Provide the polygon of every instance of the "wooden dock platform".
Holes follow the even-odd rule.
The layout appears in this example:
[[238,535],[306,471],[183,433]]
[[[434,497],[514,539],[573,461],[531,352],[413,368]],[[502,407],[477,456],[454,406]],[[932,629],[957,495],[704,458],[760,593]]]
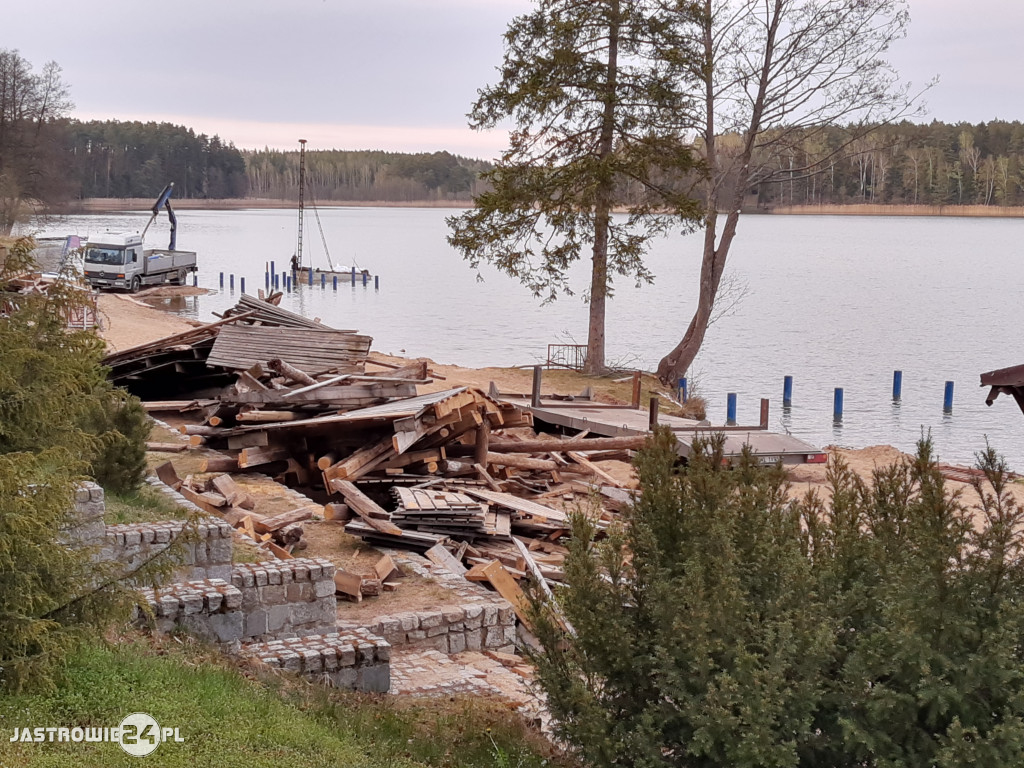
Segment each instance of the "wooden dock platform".
[[[750,445],[762,463],[772,463],[780,460],[785,464],[824,463],[828,456],[815,446],[790,435],[774,433],[761,426],[751,427],[715,427],[707,423],[668,415],[659,414],[658,424],[669,427],[678,437],[680,455],[686,458],[689,454],[694,436],[708,436],[720,432],[726,434],[725,450],[726,456],[738,456],[745,445]],[[532,412],[535,421],[578,430],[587,430],[594,436],[619,436],[649,434],[649,412],[629,406],[606,405],[589,402],[542,399],[539,406],[531,406],[531,399],[504,395],[503,399]]]

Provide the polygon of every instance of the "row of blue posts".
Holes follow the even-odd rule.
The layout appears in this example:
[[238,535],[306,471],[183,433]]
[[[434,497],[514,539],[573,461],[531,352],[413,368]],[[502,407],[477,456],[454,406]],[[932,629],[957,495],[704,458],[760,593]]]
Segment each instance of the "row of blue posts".
[[[842,420],[844,405],[844,389],[838,386],[834,389],[833,406],[833,419],[838,422]],[[946,381],[944,386],[943,411],[948,414],[953,412],[954,381]],[[737,414],[737,393],[727,393],[727,425],[735,425]],[[793,376],[785,375],[783,385],[783,408],[787,409],[792,406],[793,392]],[[902,395],[902,371],[896,370],[893,375],[892,398],[895,403],[900,402]],[[678,383],[678,399],[684,404],[688,397],[686,378],[679,378]]]
[[[267,290],[273,289],[280,290],[283,286],[285,290],[289,291],[298,286],[298,275],[293,271],[290,275],[286,272],[277,273],[275,262],[271,261],[269,265],[269,269],[265,271],[265,286]],[[351,274],[351,285],[355,287],[357,279],[357,271],[353,266]],[[327,283],[326,274],[321,273],[320,288],[326,290]],[[368,286],[370,276],[362,272],[362,286]],[[229,274],[229,289],[234,291],[235,275]],[[338,287],[338,275],[332,275],[332,287],[336,291]],[[223,290],[225,281],[225,273],[221,272],[219,278],[219,285]],[[240,277],[240,292],[245,293],[245,277]],[[313,272],[309,271],[308,283],[311,288],[314,284]],[[379,290],[379,276],[373,276],[375,290]],[[193,286],[197,285],[197,276],[193,274]]]

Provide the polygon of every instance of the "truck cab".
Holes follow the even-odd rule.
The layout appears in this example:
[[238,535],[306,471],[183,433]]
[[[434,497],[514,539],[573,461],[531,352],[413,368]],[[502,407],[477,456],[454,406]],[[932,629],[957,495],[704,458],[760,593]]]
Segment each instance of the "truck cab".
[[138,234],[105,233],[88,241],[84,250],[84,275],[91,286],[101,288],[121,288],[136,292],[144,285],[171,283],[182,285],[186,282],[188,273],[196,271],[196,252],[171,250],[144,250],[142,236]]

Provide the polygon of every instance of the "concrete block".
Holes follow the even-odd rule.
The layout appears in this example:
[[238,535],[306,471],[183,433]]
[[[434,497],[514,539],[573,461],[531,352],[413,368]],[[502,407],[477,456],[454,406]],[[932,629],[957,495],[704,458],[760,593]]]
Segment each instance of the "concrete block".
[[427,635],[425,630],[412,630],[412,631],[407,632],[408,643],[412,643],[426,639]]
[[209,625],[216,636],[218,642],[222,643],[237,642],[243,637],[243,617],[241,611],[231,611],[233,612],[214,614],[209,617]]
[[504,632],[504,628],[497,625],[485,628],[484,647],[491,649],[497,648],[507,643]]
[[483,625],[487,627],[495,626],[498,622],[498,606],[493,604],[483,605]]
[[340,668],[330,676],[333,684],[339,689],[348,690],[352,690],[356,689],[359,676],[358,670],[350,666]]
[[438,635],[448,634],[450,628],[446,625],[442,624],[442,625],[430,628],[426,630],[426,634],[428,638],[433,637],[440,636]]
[[466,650],[473,651],[481,651],[483,647],[483,636],[484,630],[480,628],[475,629],[467,629],[464,633],[465,642],[466,646]]
[[285,629],[287,625],[291,625],[291,607],[288,605],[274,605],[267,607],[268,625],[268,632],[275,633]]
[[[316,582],[313,586],[313,596],[316,598],[333,597],[335,593],[335,586],[333,580],[324,580]],[[300,596],[308,588],[308,584],[300,584]],[[304,597],[301,599],[310,599]]]
[[483,616],[483,608],[479,605],[464,605],[465,617],[464,622],[465,628],[477,628],[482,626]]
[[267,634],[269,630],[267,611],[261,609],[257,609],[246,614],[244,636],[248,638],[257,638]]
[[[278,583],[263,587],[259,591],[259,598],[261,603],[265,605],[280,605],[288,602],[287,587]],[[267,577],[273,577],[272,571]]]
[[361,691],[368,692],[387,692],[390,688],[390,665],[386,663],[382,663],[360,668],[358,670],[356,688]]
[[442,613],[443,619],[446,624],[460,623],[464,621],[465,615],[465,611],[461,608],[449,608],[443,610]]
[[420,615],[420,627],[424,630],[441,626],[443,622],[443,614],[440,612],[432,612],[430,613],[424,613]]
[[448,637],[448,648],[447,652],[450,654],[455,654],[464,652],[467,648],[465,634],[461,632],[449,632]]

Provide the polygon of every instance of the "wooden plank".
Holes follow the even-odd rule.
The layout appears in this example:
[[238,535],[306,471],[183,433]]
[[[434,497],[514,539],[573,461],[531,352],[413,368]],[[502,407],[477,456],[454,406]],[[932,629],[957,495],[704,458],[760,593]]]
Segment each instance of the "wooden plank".
[[381,582],[386,581],[391,575],[397,571],[400,575],[402,573],[395,564],[391,557],[385,554],[374,564],[373,569],[376,576]]
[[257,431],[255,432],[250,432],[240,435],[229,437],[227,443],[229,449],[234,450],[238,450],[251,447],[265,447],[269,446],[269,435],[265,432]]
[[564,615],[548,585],[545,577],[533,556],[524,544],[517,538],[513,538],[513,542],[518,549],[526,565],[526,569],[544,594],[549,608],[562,628],[572,636],[576,635],[575,629]]
[[502,486],[493,479],[484,466],[478,463],[474,463],[473,466],[480,478],[493,490],[497,492],[502,492]]
[[461,491],[466,495],[486,501],[521,513],[537,519],[562,523],[568,523],[568,515],[563,512],[511,494],[489,491],[485,491],[481,489],[466,487]]
[[434,563],[445,568],[455,575],[462,576],[466,574],[467,570],[443,545],[439,543],[424,553],[425,556]]
[[533,626],[528,614],[529,602],[522,590],[515,581],[511,575],[499,561],[493,561],[482,569],[482,573],[486,576],[489,583],[495,588],[497,592],[511,604],[518,618],[527,628],[533,631]]
[[568,439],[537,440],[517,441],[509,440],[491,441],[490,450],[496,452],[527,453],[545,453],[570,450],[579,451],[629,449],[637,449],[642,448],[648,437],[644,435],[581,439],[578,435]]
[[272,541],[268,541],[263,545],[279,559],[286,560],[294,557],[290,552]]
[[371,470],[373,466],[388,460],[387,454],[394,451],[390,436],[360,449],[344,460],[333,465],[324,470],[325,485],[334,480],[356,479]]
[[[271,423],[285,421],[296,421],[307,417],[304,414],[291,411],[271,410],[256,410],[238,413],[235,417],[236,421],[243,423]],[[226,399],[228,402],[231,398]]]
[[334,582],[337,591],[352,597],[358,602],[362,600],[362,577],[356,574],[351,573],[339,567],[335,571]]
[[267,517],[254,522],[254,527],[257,532],[262,533],[272,533],[291,524],[311,519],[313,516],[314,507],[306,506],[301,508],[278,514],[272,517]]
[[277,461],[284,461],[292,457],[292,452],[286,448],[268,448],[255,447],[243,449],[239,455],[237,461],[239,468],[245,468],[267,464]]
[[489,561],[474,564],[470,569],[465,572],[464,576],[467,580],[480,583],[489,581],[489,577],[485,572],[485,567],[494,561],[487,560]]
[[570,450],[566,454],[578,464],[586,469],[592,474],[600,478],[610,485],[617,488],[623,488],[622,483],[580,454]]
[[172,463],[169,461],[157,466],[154,471],[159,479],[174,490],[179,490],[182,485],[182,481],[177,475]]
[[378,531],[393,536],[403,536],[403,530],[389,521],[390,514],[383,509],[355,487],[351,482],[343,480],[332,480],[331,485],[332,489],[342,494],[350,508],[358,514],[366,524]]

